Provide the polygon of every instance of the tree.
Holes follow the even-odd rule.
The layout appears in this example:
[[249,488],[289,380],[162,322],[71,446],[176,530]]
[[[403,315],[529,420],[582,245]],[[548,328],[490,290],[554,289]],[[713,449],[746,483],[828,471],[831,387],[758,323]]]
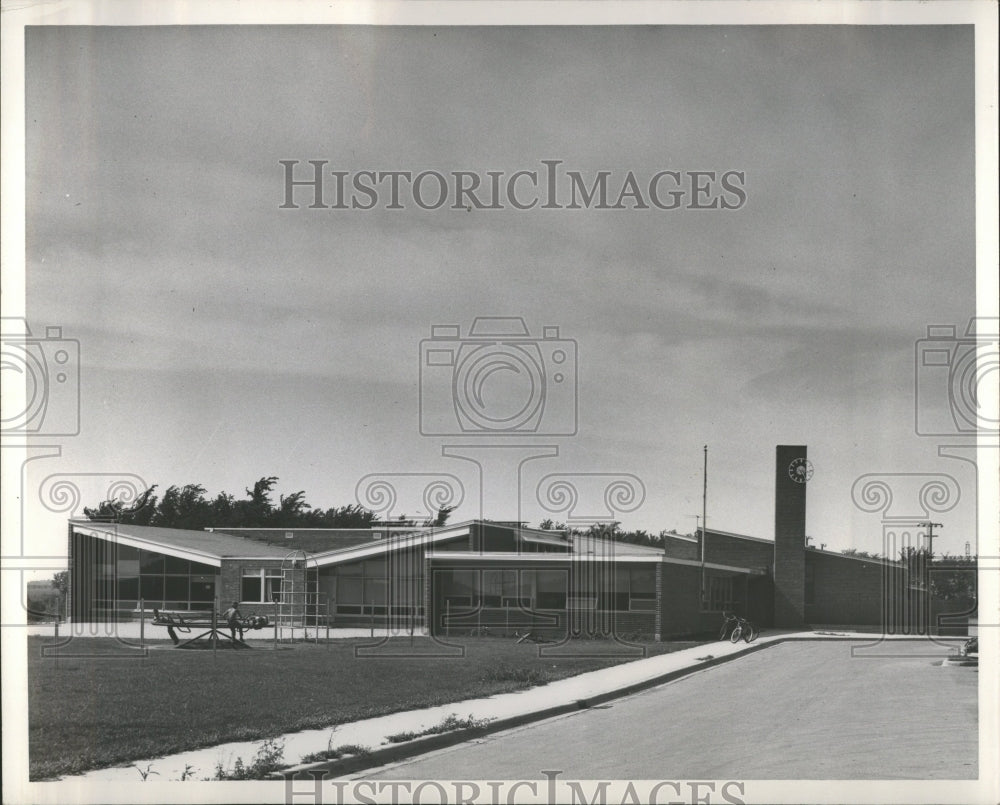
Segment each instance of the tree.
[[271,493],[278,479],[276,476],[267,476],[259,479],[254,485],[253,489],[246,488],[246,493],[249,498],[249,502],[245,504],[248,523],[257,526],[262,526],[271,524],[273,509],[273,505],[271,501]]
[[205,488],[199,484],[189,484],[182,487],[172,486],[168,488],[159,502],[151,521],[151,525],[198,530],[212,524],[212,505],[204,498]]
[[280,496],[280,502],[278,510],[271,515],[283,523],[287,522],[294,523],[304,520],[308,512],[312,507],[304,501],[305,492],[300,490],[287,496]]
[[153,494],[157,486],[153,485],[144,491],[131,506],[126,506],[123,500],[119,498],[108,499],[101,502],[94,508],[84,507],[84,514],[89,520],[96,521],[140,525],[148,525],[156,513],[157,497]]
[[859,558],[865,558],[878,559],[882,558],[880,554],[863,551],[852,548],[841,550],[840,553],[847,556],[851,556]]
[[53,585],[59,592],[60,596],[65,597],[69,591],[69,570],[63,570],[55,573],[53,577]]
[[424,523],[425,526],[436,527],[443,527],[447,522],[451,514],[454,510],[455,506],[445,506],[438,509],[437,516],[432,520],[426,520]]

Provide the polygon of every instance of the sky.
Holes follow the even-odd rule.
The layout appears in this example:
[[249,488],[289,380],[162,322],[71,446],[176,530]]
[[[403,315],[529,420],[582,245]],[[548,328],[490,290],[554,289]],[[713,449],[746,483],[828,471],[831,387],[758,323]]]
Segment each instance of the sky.
[[[437,477],[453,476],[462,487],[454,519],[619,519],[627,528],[691,532],[702,510],[703,446],[708,445],[708,526],[772,538],[776,444],[807,445],[811,465],[807,533],[830,548],[882,551],[882,512],[861,509],[851,491],[861,477],[878,473],[895,494],[892,516],[920,516],[917,486],[940,475],[952,477],[954,507],[933,516],[942,526],[938,552],[975,551],[975,474],[970,463],[937,455],[939,444],[968,444],[966,436],[920,436],[918,423],[949,421],[948,372],[914,361],[929,325],[955,325],[961,336],[975,310],[973,31],[964,26],[474,28],[222,27],[31,28],[26,37],[26,311],[35,335],[52,325],[79,342],[79,434],[61,440],[61,456],[32,462],[23,491],[36,516],[33,540],[57,553],[65,548],[60,519],[98,501],[116,474],[159,485],[197,483],[239,495],[263,475],[321,508],[365,501],[358,483],[377,475],[397,490],[389,515],[425,516],[424,488]],[[385,188],[375,209],[309,209],[309,191],[295,190],[299,209],[287,209],[282,160],[298,160],[299,179],[314,159],[331,171],[471,171],[486,181],[488,172],[544,171],[543,159],[592,179],[606,170],[615,189],[631,171],[641,186],[659,171],[740,173],[746,200],[734,210],[656,209],[507,209],[387,207]],[[461,432],[451,396],[460,369],[429,365],[422,350],[435,325],[459,325],[459,334],[442,340],[461,358],[476,317],[522,317],[532,338],[519,341],[541,367],[540,433]],[[503,370],[483,379],[487,405],[510,406],[527,379]],[[575,509],[539,503],[539,485],[555,476],[578,490]],[[56,475],[77,484],[80,505],[37,507]],[[639,491],[609,510],[604,490],[617,479]],[[557,387],[556,347],[577,360]]]

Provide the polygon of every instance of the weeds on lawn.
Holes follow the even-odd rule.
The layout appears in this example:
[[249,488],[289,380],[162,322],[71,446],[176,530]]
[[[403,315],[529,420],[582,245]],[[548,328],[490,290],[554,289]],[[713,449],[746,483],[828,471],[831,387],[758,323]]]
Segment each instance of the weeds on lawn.
[[189,764],[185,764],[184,769],[180,778],[179,777],[180,781],[186,781],[192,779],[194,772],[197,770]]
[[159,773],[152,770],[152,764],[147,764],[145,771],[137,765],[132,763],[132,767],[135,768],[140,775],[144,783],[150,775],[159,775]]
[[221,761],[217,762],[214,780],[259,780],[266,779],[270,774],[288,765],[283,763],[284,742],[272,738],[264,741],[258,749],[253,761],[249,765],[245,764],[242,758],[237,758],[231,769],[225,769]]
[[527,687],[545,685],[550,681],[545,671],[537,668],[525,667],[517,667],[501,664],[485,669],[480,679],[484,683],[492,683],[513,682],[522,687]]
[[337,759],[349,755],[364,757],[369,755],[373,752],[369,747],[355,744],[346,744],[333,748],[329,748],[318,752],[307,754],[301,758],[301,763],[311,763]]
[[455,714],[449,714],[438,725],[427,728],[417,732],[407,731],[387,736],[387,743],[400,743],[427,735],[438,734],[463,729],[483,728],[496,719],[492,717],[477,719],[470,714],[467,718],[461,719]]

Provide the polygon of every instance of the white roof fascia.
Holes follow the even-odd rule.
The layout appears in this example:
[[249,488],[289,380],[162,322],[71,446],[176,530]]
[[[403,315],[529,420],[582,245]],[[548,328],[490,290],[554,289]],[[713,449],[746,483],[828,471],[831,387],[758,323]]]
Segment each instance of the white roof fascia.
[[422,532],[386,538],[363,544],[321,553],[312,554],[310,558],[319,567],[342,563],[386,553],[388,550],[412,548],[457,537],[468,536],[470,530],[468,524],[435,532]]
[[662,557],[656,556],[633,554],[616,554],[612,560],[607,555],[559,553],[505,552],[473,552],[446,551],[426,554],[427,559],[453,559],[491,561],[508,561],[512,560],[554,562],[596,562],[601,561],[654,563],[662,561]]
[[[706,569],[719,570],[729,572],[736,572],[751,575],[765,575],[767,571],[765,570],[744,567],[732,566],[707,562],[703,564]],[[667,558],[662,561],[669,564],[675,564],[698,567],[702,566],[701,562],[697,560],[689,560],[674,558]]]
[[222,557],[218,555],[192,549],[187,549],[161,543],[132,536],[119,532],[110,532],[92,528],[83,527],[72,523],[73,532],[131,547],[152,551],[158,553],[214,566],[221,567]]

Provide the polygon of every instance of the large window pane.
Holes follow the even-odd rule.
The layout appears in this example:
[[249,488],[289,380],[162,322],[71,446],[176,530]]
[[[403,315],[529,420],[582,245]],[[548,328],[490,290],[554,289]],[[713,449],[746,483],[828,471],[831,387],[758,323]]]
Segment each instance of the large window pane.
[[164,595],[165,599],[179,600],[188,601],[188,576],[168,576],[165,578]]
[[363,599],[362,592],[362,583],[361,579],[353,578],[342,578],[338,580],[337,591],[337,605],[360,605]]
[[536,582],[537,588],[536,597],[537,607],[544,609],[564,609],[566,605],[566,594],[568,575],[566,571],[538,570],[536,574]]
[[261,578],[258,574],[257,576],[245,576],[242,578],[241,591],[241,600],[245,602],[258,602],[262,601],[261,595],[262,591],[262,585]]
[[385,605],[387,597],[387,582],[383,579],[365,579],[365,604]]
[[171,556],[165,556],[165,573],[170,574],[182,574],[187,575],[190,571],[190,563],[186,560]]
[[139,579],[136,575],[131,577],[118,577],[118,587],[117,598],[127,600],[137,600],[139,596]]
[[164,555],[144,550],[140,550],[140,565],[142,574],[162,574],[164,571]]
[[142,598],[149,602],[163,601],[163,576],[150,576],[142,575],[141,580],[140,589]]
[[484,570],[482,573],[482,605],[488,607],[500,607],[502,604],[503,592],[503,571],[499,570]]
[[215,577],[204,575],[192,577],[190,585],[190,598],[192,602],[202,602],[206,603],[213,602],[215,597]]
[[419,584],[419,580],[414,578],[399,578],[393,580],[391,586],[391,591],[393,599],[393,603],[397,605],[408,605],[420,601],[422,594],[422,589]]
[[632,568],[630,571],[630,588],[632,597],[644,597],[655,596],[655,582],[656,572],[654,567],[647,568]]

